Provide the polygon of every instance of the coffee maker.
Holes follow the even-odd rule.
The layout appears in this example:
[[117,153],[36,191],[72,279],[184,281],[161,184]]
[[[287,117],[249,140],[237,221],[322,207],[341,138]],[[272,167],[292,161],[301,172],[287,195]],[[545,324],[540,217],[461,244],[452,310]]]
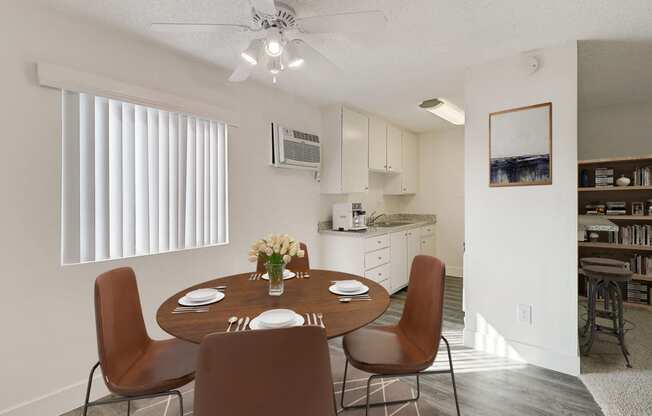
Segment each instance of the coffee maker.
[[366,214],[360,202],[348,202],[346,203],[338,203],[333,205],[332,209],[333,225],[332,229],[338,231],[355,231],[364,230],[367,228],[366,223]]

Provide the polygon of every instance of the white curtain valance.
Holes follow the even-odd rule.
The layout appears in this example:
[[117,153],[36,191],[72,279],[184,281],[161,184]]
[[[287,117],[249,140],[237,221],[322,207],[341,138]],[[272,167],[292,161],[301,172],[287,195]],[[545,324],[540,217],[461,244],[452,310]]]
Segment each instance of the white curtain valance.
[[169,111],[192,114],[196,116],[221,121],[232,127],[237,127],[239,123],[239,116],[235,111],[218,107],[207,103],[178,96],[160,91],[118,81],[106,77],[53,64],[39,62],[37,66],[38,83],[42,86],[90,94]]

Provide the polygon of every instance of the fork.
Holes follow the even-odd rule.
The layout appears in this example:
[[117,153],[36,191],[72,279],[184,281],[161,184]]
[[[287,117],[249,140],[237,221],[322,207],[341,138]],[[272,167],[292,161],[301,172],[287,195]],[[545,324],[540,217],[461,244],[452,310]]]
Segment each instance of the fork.
[[321,313],[317,313],[317,318],[319,319],[319,323],[322,328],[325,328],[325,325],[323,321],[323,314]]

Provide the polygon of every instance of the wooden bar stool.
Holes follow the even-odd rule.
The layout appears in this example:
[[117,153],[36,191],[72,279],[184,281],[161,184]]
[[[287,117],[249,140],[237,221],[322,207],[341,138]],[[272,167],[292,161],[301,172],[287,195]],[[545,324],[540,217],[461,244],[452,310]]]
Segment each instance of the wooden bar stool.
[[[599,265],[582,262],[583,273],[588,278],[588,311],[587,322],[582,335],[587,337],[580,347],[582,355],[587,355],[592,347],[594,337],[597,331],[604,334],[613,336],[617,338],[626,362],[626,366],[630,369],[629,353],[625,345],[624,334],[624,319],[623,296],[621,288],[621,284],[632,280],[632,272],[622,267],[611,265]],[[598,310],[596,306],[599,292],[603,292],[612,302],[606,301],[605,310]],[[597,324],[596,317],[612,320],[612,327]]]

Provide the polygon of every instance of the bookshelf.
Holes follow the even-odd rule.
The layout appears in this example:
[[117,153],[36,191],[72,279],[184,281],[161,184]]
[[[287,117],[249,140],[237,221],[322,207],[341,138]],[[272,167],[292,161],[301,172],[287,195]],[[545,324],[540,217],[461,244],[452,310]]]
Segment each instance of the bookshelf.
[[623,244],[617,244],[605,242],[578,242],[579,247],[604,249],[615,250],[640,251],[648,252],[652,252],[652,246],[629,245]]
[[[624,305],[633,308],[645,310],[652,311],[652,305],[649,305],[637,303],[624,302]],[[585,296],[580,295],[579,298],[580,299],[584,301],[587,301],[587,297]]]
[[579,187],[577,192],[622,192],[643,191],[652,191],[652,186],[624,186],[620,187],[616,186],[605,186],[601,187]]
[[[578,187],[578,214],[586,214],[586,204],[606,204],[606,202],[624,202],[626,213],[622,215],[604,215],[603,217],[615,222],[619,227],[652,226],[652,215],[632,215],[632,203],[643,203],[645,211],[647,213],[647,201],[652,199],[652,183],[647,185],[627,186],[600,186]],[[578,242],[579,257],[596,256],[613,258],[629,262],[635,256],[652,257],[652,245],[642,245],[620,244],[609,242],[608,233],[600,232],[598,241],[590,241]],[[613,169],[614,183],[622,174],[633,180],[633,175],[635,170],[652,166],[652,153],[651,155],[583,160],[578,160],[578,178],[582,177],[582,170],[587,172],[590,186],[595,184],[595,168],[606,168]],[[652,276],[635,273],[632,281],[639,283],[646,283],[652,287]],[[626,302],[627,305],[652,311],[652,305]],[[652,296],[648,288],[648,302]],[[617,241],[621,241],[620,237]]]

